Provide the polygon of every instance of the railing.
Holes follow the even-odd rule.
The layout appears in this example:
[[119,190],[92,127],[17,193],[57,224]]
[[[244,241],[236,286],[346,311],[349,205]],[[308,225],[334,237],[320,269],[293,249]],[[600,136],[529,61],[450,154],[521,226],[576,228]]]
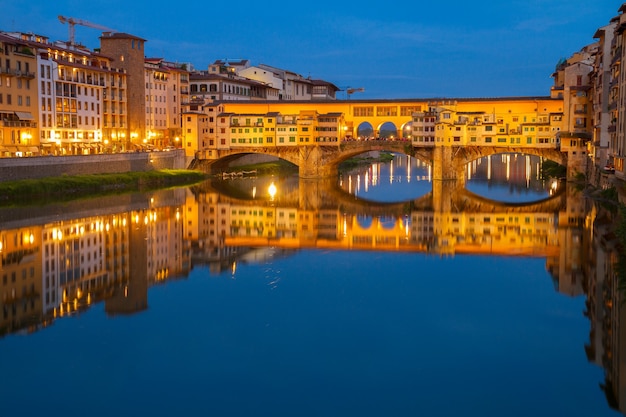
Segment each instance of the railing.
[[15,120],[2,120],[2,126],[7,127],[26,127],[35,128],[37,127],[37,123],[33,121]]

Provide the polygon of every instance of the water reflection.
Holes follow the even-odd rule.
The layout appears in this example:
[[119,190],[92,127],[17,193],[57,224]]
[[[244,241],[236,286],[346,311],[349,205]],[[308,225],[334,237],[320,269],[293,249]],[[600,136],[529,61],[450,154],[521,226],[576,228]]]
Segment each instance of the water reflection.
[[[393,154],[393,159],[388,162],[379,162],[357,167],[341,173],[339,183],[340,187],[348,193],[369,201],[390,201],[390,194],[386,185],[394,184],[393,201],[404,201],[427,194],[431,190],[432,172],[432,167],[424,162],[406,155]],[[378,158],[381,154],[377,152],[371,152],[371,158]]]
[[[605,370],[605,380],[602,385],[610,405],[624,412],[626,389],[624,384],[626,360],[619,352],[625,350],[626,330],[620,327],[623,310],[615,269],[618,243],[612,229],[612,213],[596,206],[570,188],[546,201],[511,205],[476,198],[470,193],[463,193],[455,183],[428,182],[429,191],[405,202],[370,203],[355,199],[346,177],[339,188],[331,181],[306,181],[295,178],[253,178],[235,181],[210,181],[193,188],[28,209],[4,209],[0,211],[0,250],[2,269],[0,333],[5,336],[15,333],[33,333],[65,317],[80,314],[100,303],[108,315],[134,314],[147,309],[149,288],[172,280],[184,278],[197,266],[207,266],[211,273],[237,277],[238,265],[271,261],[310,248],[327,251],[415,252],[449,256],[459,255],[528,256],[544,258],[557,291],[570,296],[585,295],[590,328],[588,342],[584,347],[588,359]],[[396,166],[388,180],[420,181],[426,171],[417,172]],[[373,168],[357,190],[367,193],[381,181],[379,168]],[[281,276],[274,271],[266,275],[273,289],[281,285]]]
[[542,178],[541,167],[544,160],[535,156],[520,154],[498,154],[478,159],[467,165],[466,180],[466,188],[479,195],[488,196],[492,199],[511,202],[524,202],[541,200],[551,193],[553,182]]

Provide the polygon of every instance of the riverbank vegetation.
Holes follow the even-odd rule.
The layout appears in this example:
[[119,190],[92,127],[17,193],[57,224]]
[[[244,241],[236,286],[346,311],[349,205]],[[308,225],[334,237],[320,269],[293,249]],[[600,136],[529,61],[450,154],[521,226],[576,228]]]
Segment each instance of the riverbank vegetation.
[[542,162],[541,169],[544,177],[557,178],[565,178],[567,174],[567,169],[565,166],[561,165],[556,162],[550,160],[546,160]]
[[370,153],[368,153],[354,157],[342,162],[339,166],[339,171],[348,170],[360,166],[365,165],[369,165],[373,163],[383,163],[392,161],[394,158],[394,154],[386,152],[380,152],[379,155],[375,156]]
[[131,172],[115,174],[102,174],[67,176],[0,182],[0,205],[5,206],[9,205],[40,204],[56,201],[68,201],[95,195],[117,194],[121,193],[145,191],[182,185],[188,185],[198,183],[206,178],[206,174],[200,171],[182,170],[156,170],[144,172]]
[[295,165],[285,160],[279,159],[278,160],[244,165],[239,165],[227,168],[224,172],[228,174],[242,172],[255,172],[255,174],[260,176],[265,175],[272,175],[297,173],[299,168]]

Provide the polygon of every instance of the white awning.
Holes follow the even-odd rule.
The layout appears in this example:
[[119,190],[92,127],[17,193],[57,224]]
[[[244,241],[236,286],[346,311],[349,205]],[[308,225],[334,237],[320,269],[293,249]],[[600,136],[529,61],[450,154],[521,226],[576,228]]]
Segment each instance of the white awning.
[[17,117],[21,120],[34,120],[34,119],[33,115],[29,112],[14,112]]

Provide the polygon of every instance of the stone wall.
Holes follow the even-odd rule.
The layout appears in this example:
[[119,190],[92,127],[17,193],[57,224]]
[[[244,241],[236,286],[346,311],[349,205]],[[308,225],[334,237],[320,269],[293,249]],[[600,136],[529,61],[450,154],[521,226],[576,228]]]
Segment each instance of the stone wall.
[[121,173],[133,171],[145,171],[165,169],[186,169],[184,150],[176,150],[167,152],[143,152],[94,155],[60,156],[27,157],[21,158],[0,158],[0,182],[24,179],[36,179],[69,175],[99,174],[110,173]]

